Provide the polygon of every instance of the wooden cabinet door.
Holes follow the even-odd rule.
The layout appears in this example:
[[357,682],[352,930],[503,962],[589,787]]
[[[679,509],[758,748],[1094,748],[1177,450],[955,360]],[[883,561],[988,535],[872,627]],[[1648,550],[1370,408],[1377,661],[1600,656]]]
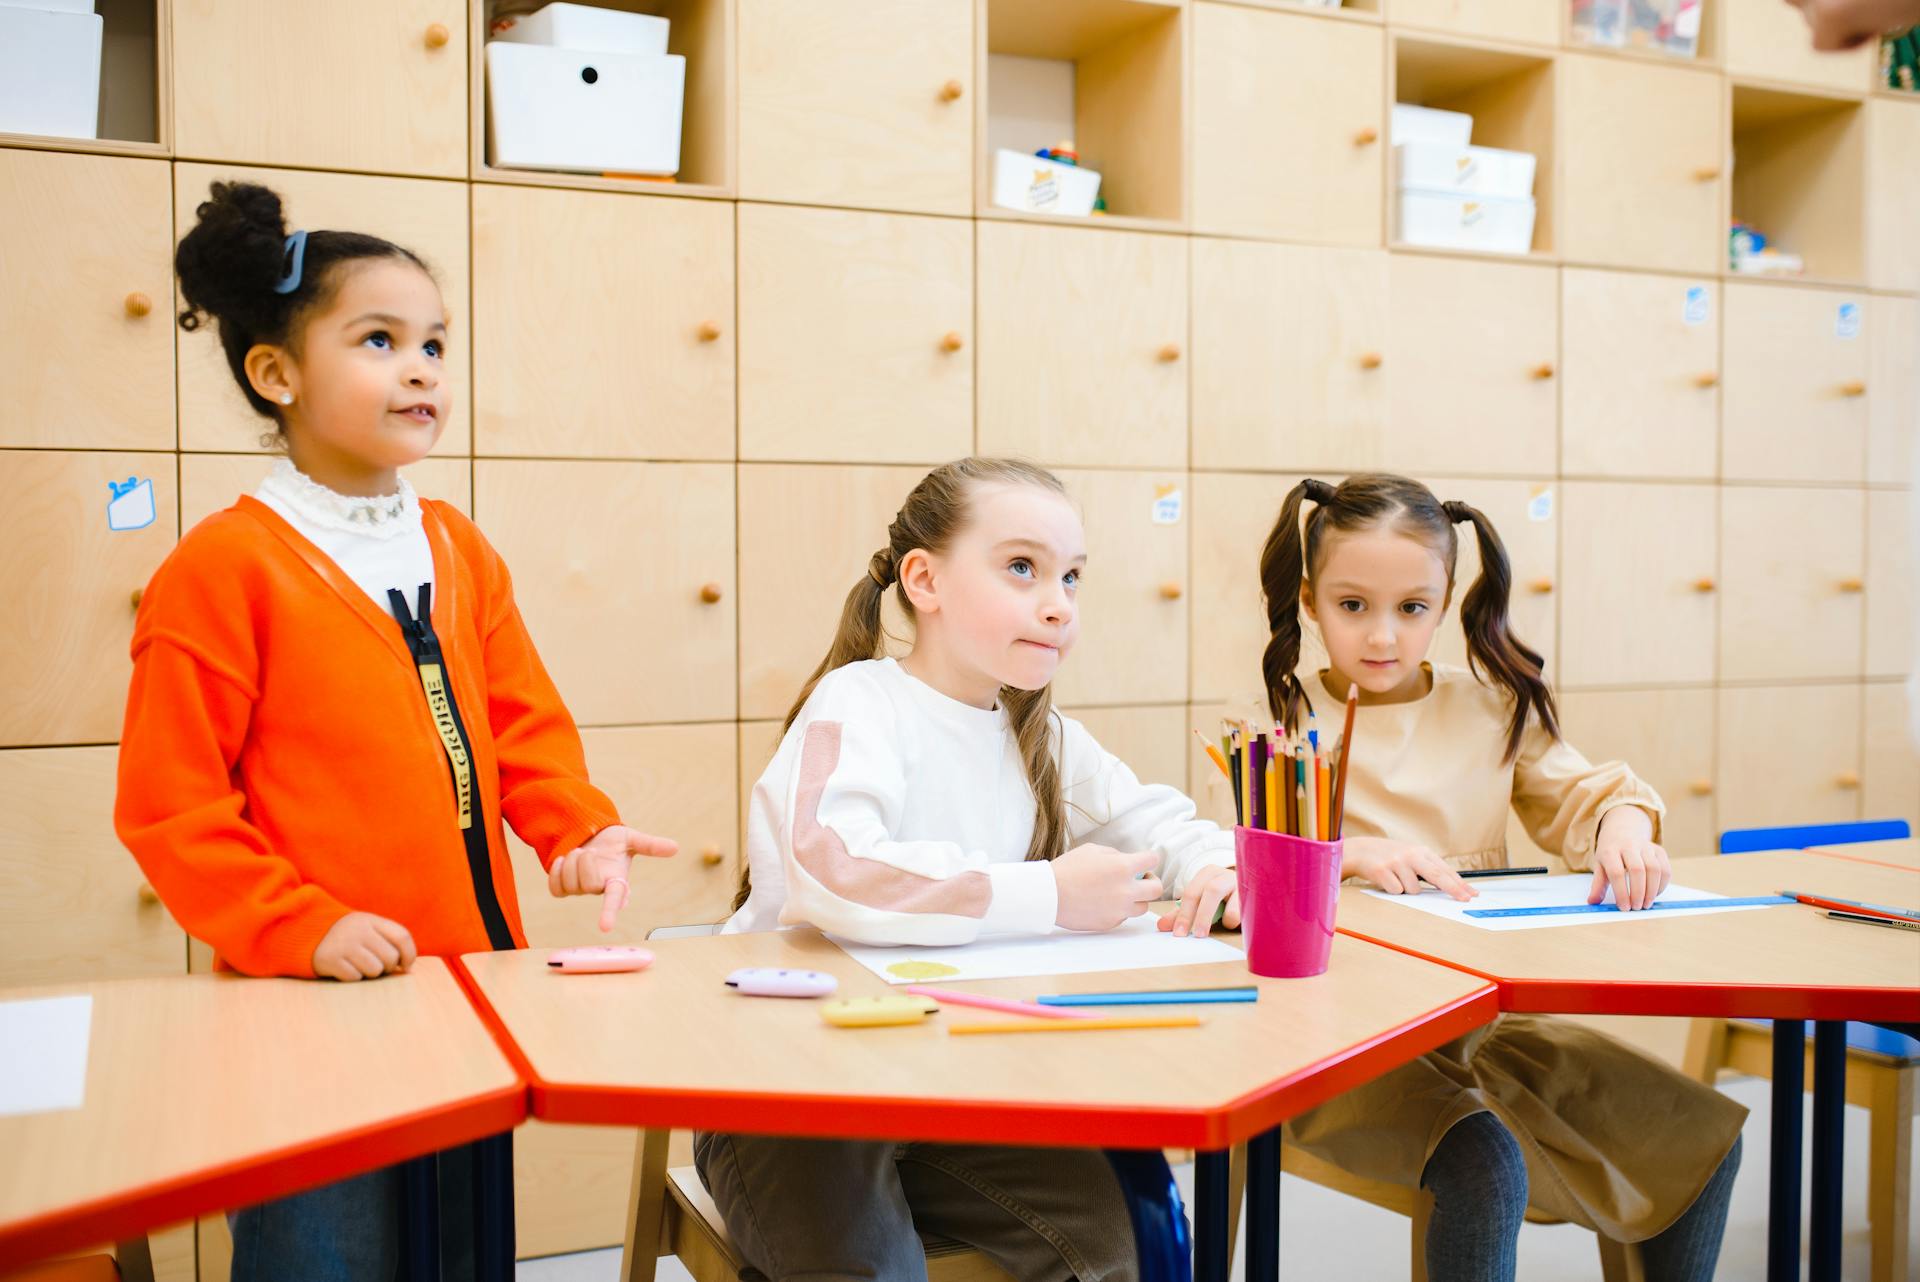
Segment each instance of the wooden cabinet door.
[[1858,49],[1844,52],[1821,52],[1813,49],[1807,27],[1797,5],[1775,4],[1768,0],[1721,0],[1723,63],[1728,74],[1793,83],[1860,94],[1870,87],[1877,58],[1877,41],[1868,41]]
[[28,150],[0,150],[0,361],[0,385],[7,389],[5,408],[0,410],[0,447],[172,449],[175,444],[172,278],[171,167],[164,161]]
[[978,448],[984,454],[1021,454],[1053,466],[1183,467],[1187,456],[1188,241],[1177,236],[991,221],[977,223],[979,344]]
[[1920,299],[1882,295],[1873,298],[1869,340],[1870,363],[1868,408],[1867,481],[1907,485],[1912,479],[1914,439],[1920,428],[1920,323]]
[[1870,387],[1866,383],[1873,316],[1866,295],[1789,285],[1730,281],[1725,286],[1725,384],[1721,476],[1728,480],[1825,481],[1859,482],[1864,475]]
[[732,457],[734,424],[734,224],[732,207],[719,202],[478,184],[472,188],[475,292],[476,452],[492,455],[718,460]]
[[1193,5],[1193,218],[1196,231],[1370,247],[1382,244],[1384,120],[1384,32],[1379,26],[1324,21],[1314,16],[1254,10],[1236,5],[1201,2]]
[[584,726],[733,718],[735,521],[732,469],[728,465],[479,460],[474,467],[474,516],[513,573],[516,599],[539,653],[576,721]]
[[[422,257],[440,287],[448,314],[449,333],[445,367],[450,403],[447,422],[433,453],[444,456],[470,453],[470,371],[468,186],[457,183],[294,170],[270,170],[181,163],[174,168],[174,218],[182,237],[197,223],[196,211],[215,180],[261,183],[280,195],[288,229],[344,228],[384,237]],[[273,422],[253,412],[229,370],[214,325],[178,335],[180,443],[186,450],[241,451],[252,449],[275,430]]]
[[[1470,479],[1427,479],[1427,483],[1439,498],[1467,503],[1484,513],[1505,546],[1511,574],[1510,622],[1514,635],[1543,657],[1550,680],[1560,671],[1557,662],[1559,582],[1555,571],[1559,563],[1559,497],[1552,482],[1540,480]],[[1454,589],[1446,620],[1436,636],[1429,659],[1465,667],[1468,657],[1461,617],[1462,602],[1480,574],[1481,562],[1476,534],[1470,523],[1455,525],[1458,544]]]
[[1869,491],[1865,496],[1867,513],[1865,607],[1865,675],[1872,676],[1904,677],[1915,669],[1913,622],[1914,609],[1911,508],[1911,493],[1904,491]]
[[741,193],[745,198],[958,215],[972,214],[974,8],[970,0],[894,0],[878,5],[861,0],[740,0],[739,132]]
[[[183,534],[214,513],[232,506],[241,495],[254,493],[276,461],[271,455],[187,454],[180,457],[180,497],[181,527]],[[402,471],[420,497],[448,502],[464,514],[471,516],[472,464],[470,459],[430,457]]]
[[[0,569],[0,598],[14,603],[15,620],[0,633],[0,747],[117,742],[121,732],[131,671],[130,647],[138,596],[175,543],[179,527],[173,454],[42,451],[9,451],[0,456],[0,545],[8,550]],[[110,529],[110,519],[125,526],[140,518],[146,490],[150,486],[152,520],[136,528]],[[111,485],[137,484],[110,516]]]
[[1388,257],[1385,252],[1204,238],[1192,240],[1193,309],[1192,444],[1194,466],[1223,470],[1364,469],[1390,465],[1385,446],[1387,403]]
[[1088,568],[1076,599],[1081,632],[1076,645],[1064,661],[1054,682],[1055,696],[1062,704],[1097,705],[1185,701],[1187,685],[1188,589],[1188,529],[1185,494],[1188,478],[1182,472],[1065,472],[1061,477],[1081,514],[1087,538]]
[[1719,491],[1715,486],[1569,482],[1562,485],[1564,538],[1562,557],[1566,627],[1561,640],[1559,680],[1568,687],[1619,686],[1712,681],[1715,676]]
[[1848,822],[1861,818],[1861,686],[1851,684],[1726,688],[1718,690],[1719,772],[1717,822],[1721,830],[1769,826]]
[[1558,271],[1551,267],[1403,253],[1390,255],[1390,360],[1386,366],[1389,402],[1386,456],[1395,470],[1410,474],[1549,475],[1556,470],[1557,415]]
[[1103,748],[1123,761],[1143,783],[1166,785],[1187,792],[1187,758],[1189,749],[1200,755],[1189,731],[1185,704],[1167,706],[1143,706],[1084,708],[1063,707],[1061,711],[1079,721]]
[[[846,595],[866,571],[870,556],[886,542],[886,532],[907,494],[926,472],[918,467],[821,467],[743,464],[739,468],[740,544],[740,711],[743,718],[783,718],[806,679],[829,650]],[[883,619],[891,636],[910,639],[911,627],[900,618],[890,590]]]
[[1717,474],[1719,441],[1720,291],[1714,280],[1566,268],[1561,281],[1563,377],[1560,468],[1568,475],[1710,479]]
[[1672,857],[1704,856],[1717,852],[1715,813],[1715,691],[1707,688],[1567,692],[1559,700],[1563,738],[1593,762],[1622,760],[1659,793],[1668,808],[1661,841]]
[[973,437],[973,228],[957,219],[765,205],[739,206],[740,316],[740,457],[752,459],[935,463],[970,454]]
[[[1259,574],[1260,554],[1289,490],[1298,482],[1298,476],[1195,472],[1191,478],[1192,576],[1190,686],[1195,704],[1226,702],[1264,704],[1261,658],[1269,636]],[[1197,723],[1204,733],[1212,733],[1211,723]]]
[[[1920,292],[1920,242],[1915,235],[1916,210],[1920,208],[1920,166],[1912,162],[1920,152],[1920,103],[1877,97],[1867,104],[1868,141],[1867,192],[1868,282],[1876,289]],[[1914,349],[1909,345],[1908,354],[1911,360]]]
[[[466,176],[469,110],[467,6],[458,0],[339,0],[321,6],[298,0],[177,0],[171,6],[174,153],[184,158],[444,177]],[[323,224],[361,229],[358,223]]]
[[1659,65],[1602,54],[1565,54],[1558,59],[1562,167],[1556,213],[1559,247],[1567,259],[1613,266],[1714,273],[1722,266],[1726,250],[1721,208],[1728,134],[1722,121],[1723,79],[1710,70]]
[[1907,693],[1904,683],[1878,682],[1863,685],[1864,748],[1862,774],[1862,817],[1868,819],[1903,818],[1920,827],[1920,755],[1916,755]]
[[187,973],[186,935],[154,895],[139,866],[119,841],[113,826],[117,748],[99,747],[0,750],[0,807],[8,819],[0,828],[0,987]]
[[1467,35],[1550,45],[1560,43],[1560,7],[1531,0],[1389,0],[1389,18],[1395,25],[1437,29]]
[[1861,672],[1864,580],[1863,536],[1865,515],[1861,491],[1725,487],[1720,494],[1722,576],[1719,677],[1727,681],[1857,677]]

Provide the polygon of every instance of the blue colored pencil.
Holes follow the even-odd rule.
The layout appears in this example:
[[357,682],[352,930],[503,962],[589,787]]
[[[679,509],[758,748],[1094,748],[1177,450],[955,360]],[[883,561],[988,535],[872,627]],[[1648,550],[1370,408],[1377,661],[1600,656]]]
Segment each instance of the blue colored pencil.
[[1035,999],[1039,1004],[1054,1006],[1098,1006],[1200,1004],[1254,1002],[1258,1000],[1257,987],[1235,987],[1180,990],[1041,995]]

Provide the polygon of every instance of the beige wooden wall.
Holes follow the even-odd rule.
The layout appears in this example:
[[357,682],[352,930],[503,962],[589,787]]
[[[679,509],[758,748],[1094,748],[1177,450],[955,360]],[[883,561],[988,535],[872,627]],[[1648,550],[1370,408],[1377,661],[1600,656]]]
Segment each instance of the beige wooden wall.
[[[1570,48],[1551,0],[1361,0],[1333,13],[1272,0],[664,0],[690,71],[682,183],[494,172],[484,163],[483,0],[110,0],[119,123],[147,140],[89,145],[0,136],[0,598],[0,983],[183,970],[189,949],[113,838],[108,820],[134,595],[182,532],[253,484],[268,464],[211,337],[176,332],[169,255],[212,178],[250,176],[283,193],[294,225],[366,228],[418,249],[437,267],[453,316],[458,409],[416,484],[472,513],[510,562],[531,628],[585,732],[591,767],[635,823],[679,838],[682,858],[640,868],[624,931],[717,917],[738,875],[740,809],[787,705],[901,497],[926,466],[969,451],[1022,453],[1060,469],[1085,512],[1093,563],[1082,596],[1086,637],[1057,694],[1146,776],[1192,786],[1213,814],[1225,808],[1185,730],[1258,698],[1258,545],[1296,478],[1391,467],[1489,511],[1515,555],[1519,632],[1549,656],[1572,739],[1592,756],[1626,755],[1669,799],[1674,853],[1703,853],[1726,826],[1920,814],[1920,768],[1905,741],[1901,682],[1911,656],[1907,489],[1920,349],[1920,103],[1872,90],[1870,54],[1815,57],[1795,14],[1776,0],[1711,0],[1697,62]],[[1393,245],[1386,108],[1397,99],[1473,111],[1477,141],[1540,155],[1535,252],[1510,260]],[[986,142],[1021,83],[1011,57],[1072,62],[1077,87],[1059,125],[1105,175],[1111,216],[1078,222],[1019,217],[988,205]],[[522,1137],[522,1250],[534,1253],[618,1239],[626,1134],[530,1128]],[[1728,280],[1723,270],[1726,219],[1753,219],[1808,259],[1804,281]],[[529,856],[523,898],[536,943],[588,937],[590,913],[540,894]],[[151,478],[160,518],[143,532],[107,532],[107,481]],[[202,1272],[220,1274],[219,1228],[201,1235]],[[173,1238],[169,1268],[192,1271],[193,1240]],[[1177,523],[1150,518],[1169,489],[1183,496]]]

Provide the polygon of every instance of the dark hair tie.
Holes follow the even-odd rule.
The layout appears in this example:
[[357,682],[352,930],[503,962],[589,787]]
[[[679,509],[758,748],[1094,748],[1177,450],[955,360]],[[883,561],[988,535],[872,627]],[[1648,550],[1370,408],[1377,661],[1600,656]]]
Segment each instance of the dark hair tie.
[[1317,504],[1324,504],[1330,502],[1334,496],[1335,488],[1324,481],[1313,478],[1305,478],[1302,483],[1304,497]]
[[1442,510],[1451,523],[1456,523],[1472,520],[1471,507],[1460,501],[1449,500],[1442,503]]
[[873,582],[883,590],[893,584],[896,572],[895,561],[891,548],[887,547],[875,552],[870,559],[868,573]]

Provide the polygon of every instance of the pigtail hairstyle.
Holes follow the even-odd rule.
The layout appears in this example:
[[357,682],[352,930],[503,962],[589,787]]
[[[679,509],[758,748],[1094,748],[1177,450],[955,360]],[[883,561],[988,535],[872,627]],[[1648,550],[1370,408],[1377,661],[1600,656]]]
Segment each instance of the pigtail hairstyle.
[[[898,578],[898,565],[916,548],[936,553],[948,547],[967,521],[972,490],[984,484],[1027,484],[1064,496],[1065,488],[1051,472],[1021,460],[968,457],[935,468],[913,488],[888,529],[887,544],[871,555],[866,572],[848,592],[831,646],[799,692],[782,725],[783,735],[792,726],[820,681],[829,672],[850,663],[884,657],[886,636],[882,621],[882,602],[889,587],[909,619],[914,608]],[[998,696],[1008,715],[1036,805],[1036,822],[1026,859],[1051,860],[1064,850],[1068,834],[1064,790],[1054,749],[1057,738],[1050,686],[1031,691],[1002,686]],[[745,870],[733,904],[735,910],[745,903],[750,887]]]
[[186,305],[177,318],[181,328],[192,333],[213,320],[232,375],[255,411],[284,428],[279,407],[255,391],[244,367],[247,353],[258,344],[283,346],[298,355],[302,320],[311,310],[329,303],[339,283],[338,267],[354,260],[390,258],[409,262],[432,275],[418,255],[379,237],[355,232],[321,230],[289,237],[278,194],[252,183],[215,182],[196,212],[198,221],[176,247],[175,269]]
[[1503,687],[1513,696],[1514,704],[1504,761],[1512,761],[1519,753],[1530,715],[1553,737],[1559,737],[1556,703],[1543,675],[1544,659],[1512,634],[1509,616],[1511,570],[1504,544],[1485,514],[1463,502],[1449,501],[1442,505],[1449,522],[1470,522],[1475,531],[1481,563],[1480,574],[1463,599],[1460,616],[1467,643],[1469,666],[1477,676]]
[[1297,727],[1304,713],[1311,710],[1311,702],[1296,672],[1301,646],[1300,600],[1305,567],[1300,512],[1303,499],[1317,504],[1307,521],[1307,542],[1316,544],[1324,507],[1335,495],[1334,487],[1309,477],[1289,491],[1275,525],[1262,549],[1260,573],[1270,638],[1262,656],[1262,670],[1272,716],[1290,729]]

